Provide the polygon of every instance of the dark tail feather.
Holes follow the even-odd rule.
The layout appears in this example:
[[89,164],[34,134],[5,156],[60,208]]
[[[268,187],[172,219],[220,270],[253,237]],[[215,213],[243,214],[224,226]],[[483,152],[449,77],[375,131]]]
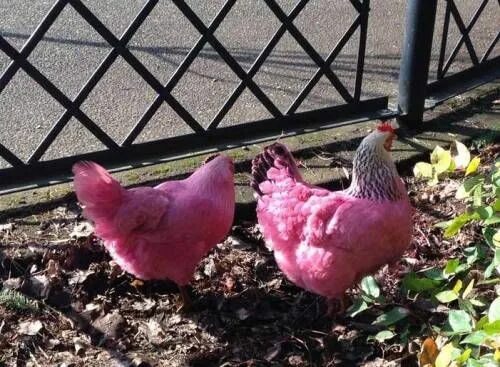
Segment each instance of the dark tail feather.
[[260,183],[269,180],[267,173],[270,168],[274,167],[279,170],[285,172],[287,177],[292,177],[298,180],[302,179],[293,157],[285,145],[279,143],[275,143],[264,148],[264,151],[256,156],[252,161],[252,167],[251,171],[252,177],[250,185],[259,195],[263,195],[259,187]]

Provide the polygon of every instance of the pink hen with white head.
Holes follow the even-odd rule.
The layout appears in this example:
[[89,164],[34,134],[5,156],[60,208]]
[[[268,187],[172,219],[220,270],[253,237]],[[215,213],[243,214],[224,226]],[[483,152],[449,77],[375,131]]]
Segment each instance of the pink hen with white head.
[[141,279],[169,279],[179,285],[184,302],[190,303],[184,287],[191,279],[198,263],[207,252],[226,237],[232,225],[235,205],[234,172],[232,159],[219,154],[199,168],[189,177],[183,180],[167,181],[155,187],[140,187],[129,189],[124,188],[103,168],[94,162],[80,162],[73,166],[75,192],[78,199],[84,207],[83,215],[94,223],[96,235],[102,239],[105,246],[113,258],[123,269]]
[[399,176],[390,152],[392,142],[396,135],[390,124],[380,122],[375,130],[363,139],[355,154],[353,165],[352,182],[348,189],[341,191],[330,191],[304,182],[292,156],[284,145],[277,143],[269,146],[252,161],[252,185],[258,194],[257,213],[258,221],[267,246],[273,251],[278,265],[287,277],[298,286],[332,300],[342,300],[346,290],[354,285],[364,276],[374,272],[383,265],[398,260],[410,243],[412,230],[412,210],[404,184]]

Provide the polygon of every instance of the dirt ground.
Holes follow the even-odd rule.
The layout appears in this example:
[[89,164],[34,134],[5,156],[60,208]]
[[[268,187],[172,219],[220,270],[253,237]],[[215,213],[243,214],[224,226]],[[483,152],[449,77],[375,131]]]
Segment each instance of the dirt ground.
[[[4,288],[16,289],[27,297],[20,297],[14,306],[0,305],[0,365],[11,366],[168,366],[364,366],[417,365],[416,353],[422,340],[432,332],[429,325],[433,319],[444,319],[446,314],[427,302],[413,301],[400,292],[400,282],[405,273],[443,264],[475,239],[479,231],[473,225],[451,240],[443,240],[441,229],[432,226],[437,222],[448,219],[463,209],[463,204],[455,200],[454,193],[459,181],[452,177],[431,188],[406,176],[410,196],[416,209],[413,240],[406,254],[396,266],[382,268],[376,276],[386,300],[383,305],[373,307],[354,317],[339,316],[334,320],[325,316],[326,304],[322,298],[301,290],[286,280],[277,267],[272,254],[265,247],[255,222],[237,222],[227,240],[216,247],[201,263],[191,284],[191,291],[195,304],[192,312],[179,312],[179,295],[176,285],[166,282],[141,282],[124,273],[112,261],[81,216],[81,210],[73,201],[43,212],[34,211],[2,219],[0,229],[0,274]],[[381,330],[371,322],[395,303],[411,311],[405,329],[408,334],[407,342],[379,342],[369,337]],[[498,152],[498,146],[481,151],[483,158],[491,161]],[[354,298],[359,290],[353,289],[350,295]]]

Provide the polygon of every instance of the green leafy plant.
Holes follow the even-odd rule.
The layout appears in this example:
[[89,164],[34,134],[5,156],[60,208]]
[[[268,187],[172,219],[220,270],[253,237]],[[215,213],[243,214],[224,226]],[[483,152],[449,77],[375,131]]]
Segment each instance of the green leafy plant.
[[[361,293],[359,297],[355,299],[353,304],[347,311],[348,316],[353,317],[370,308],[375,305],[386,305],[386,300],[381,294],[380,289],[374,278],[371,276],[367,276],[360,282]],[[389,309],[388,311],[381,314],[372,322],[373,325],[385,328],[384,329],[375,334],[368,337],[368,340],[375,340],[381,343],[393,338],[397,335],[395,331],[395,325],[408,317],[410,313],[408,309],[400,306],[396,306]],[[399,335],[401,339],[405,335]]]
[[[484,170],[481,174],[477,172],[478,165],[474,164],[468,172],[474,176],[467,177],[456,193],[456,198],[464,200],[467,205],[465,212],[446,222],[438,223],[438,226],[444,229],[444,237],[449,238],[456,236],[466,224],[473,222],[481,227],[482,238],[475,244],[463,249],[463,256],[448,260],[443,269],[432,268],[421,272],[408,274],[403,281],[403,287],[407,292],[432,298],[436,301],[445,305],[449,310],[446,322],[441,325],[433,325],[434,330],[444,342],[432,363],[432,367],[465,366],[471,367],[482,366],[498,366],[500,362],[500,291],[496,289],[496,298],[489,303],[488,299],[482,299],[478,289],[491,287],[492,292],[495,285],[500,283],[500,233],[498,227],[500,223],[499,213],[500,209],[500,161]],[[477,275],[473,278],[468,270],[474,270]],[[430,342],[422,346],[429,349]],[[429,355],[423,351],[424,359]],[[473,163],[472,159],[468,167]]]
[[456,193],[456,198],[465,200],[467,205],[467,210],[452,220],[439,223],[436,225],[445,229],[444,236],[448,238],[452,237],[458,233],[467,224],[474,221],[481,223],[484,227],[483,233],[488,244],[494,248],[500,246],[500,232],[492,229],[500,223],[500,161],[493,166],[492,172],[481,173],[468,178],[464,182],[458,189]]
[[367,276],[362,279],[360,284],[361,292],[360,296],[354,300],[353,304],[349,308],[347,311],[347,316],[353,317],[367,309],[376,304],[385,302],[384,298],[381,294],[380,289],[375,279],[371,276]]

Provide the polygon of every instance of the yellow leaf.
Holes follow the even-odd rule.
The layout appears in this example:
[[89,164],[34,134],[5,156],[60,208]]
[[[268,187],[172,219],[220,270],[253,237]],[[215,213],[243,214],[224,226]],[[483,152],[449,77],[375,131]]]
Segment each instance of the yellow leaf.
[[452,360],[452,354],[455,348],[454,347],[452,343],[447,343],[441,350],[436,358],[435,365],[435,367],[448,367],[450,364]]
[[476,157],[472,159],[468,165],[465,173],[466,177],[468,175],[476,172],[478,168],[480,163],[480,158],[478,157]]
[[456,165],[456,169],[465,169],[469,165],[471,158],[470,152],[464,144],[458,141],[455,141],[456,149],[457,151],[457,155],[453,157],[455,165]]
[[420,354],[419,355],[419,367],[423,367],[427,365],[434,366],[438,353],[438,348],[435,342],[432,338],[428,338],[426,339],[425,339],[422,345]]
[[430,156],[430,160],[433,165],[438,163],[439,159],[439,157],[445,150],[441,147],[438,145],[437,145],[432,152]]
[[442,149],[441,147],[437,146],[431,155],[431,160],[433,167],[436,171],[439,174],[448,171],[453,162],[452,159],[450,151]]
[[457,361],[460,366],[468,360],[472,352],[472,349],[468,348],[455,360]]
[[414,166],[413,170],[414,176],[418,178],[422,177],[425,178],[431,178],[433,174],[432,166],[428,163],[424,162],[419,162]]
[[493,235],[492,240],[493,243],[495,245],[493,246],[500,247],[500,229]]
[[455,164],[454,160],[451,160],[450,166],[448,167],[448,171],[450,172],[454,172],[456,169],[456,162]]
[[494,359],[497,363],[498,362],[500,361],[500,350],[498,347],[495,351],[494,355]]
[[463,284],[461,280],[459,278],[456,283],[454,287],[453,288],[453,292],[457,294],[459,293],[462,288]]
[[475,279],[473,278],[468,284],[463,293],[462,296],[464,299],[468,297],[468,296],[471,292],[473,290]]

